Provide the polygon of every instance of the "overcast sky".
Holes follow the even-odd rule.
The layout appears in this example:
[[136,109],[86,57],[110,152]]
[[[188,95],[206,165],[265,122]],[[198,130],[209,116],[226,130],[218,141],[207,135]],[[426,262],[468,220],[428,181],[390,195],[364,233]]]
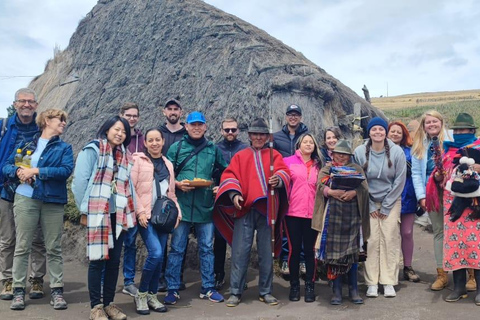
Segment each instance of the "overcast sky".
[[[410,93],[475,89],[480,89],[480,7],[475,0],[306,0],[207,0],[206,2],[257,26],[302,53],[309,59],[362,96],[361,88],[366,84],[372,97],[400,95]],[[6,116],[6,108],[12,103],[14,93],[18,88],[27,86],[32,77],[42,73],[48,59],[52,58],[55,45],[65,49],[80,20],[93,8],[98,0],[0,0],[0,116]]]

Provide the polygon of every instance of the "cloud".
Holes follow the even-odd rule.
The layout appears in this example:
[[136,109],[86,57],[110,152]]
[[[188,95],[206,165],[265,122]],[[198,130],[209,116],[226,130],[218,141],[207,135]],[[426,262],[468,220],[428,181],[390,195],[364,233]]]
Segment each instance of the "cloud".
[[[301,53],[362,96],[361,88],[366,83],[372,96],[387,95],[395,95],[418,92],[475,89],[479,89],[478,74],[480,67],[480,42],[478,30],[480,30],[480,8],[475,0],[405,0],[401,1],[363,0],[247,0],[241,1],[221,0],[206,0],[205,2],[236,16],[262,29]],[[57,45],[64,50],[78,23],[96,4],[97,0],[71,0],[67,1],[51,0],[1,0],[0,5],[0,41],[2,45],[0,52],[0,114],[11,102],[13,94],[19,87],[26,86],[30,78],[5,78],[5,76],[33,76],[42,73],[47,60],[53,57],[53,48]]]

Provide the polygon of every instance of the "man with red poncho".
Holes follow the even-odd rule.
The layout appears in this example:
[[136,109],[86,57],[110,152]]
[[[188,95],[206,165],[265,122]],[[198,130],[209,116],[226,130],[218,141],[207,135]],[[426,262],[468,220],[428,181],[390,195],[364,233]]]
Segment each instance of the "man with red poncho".
[[[273,277],[273,259],[271,250],[272,220],[277,220],[274,224],[275,230],[275,254],[279,254],[281,247],[281,221],[288,206],[286,193],[290,182],[289,171],[282,158],[281,154],[274,150],[264,148],[267,141],[269,131],[266,122],[262,119],[256,119],[252,123],[248,131],[251,147],[238,152],[232,159],[230,164],[222,175],[219,190],[217,194],[213,218],[215,224],[219,231],[232,247],[230,287],[231,295],[227,302],[227,306],[233,307],[239,305],[244,287],[255,230],[257,231],[257,247],[259,263],[259,300],[269,305],[278,305],[278,300],[271,294]],[[269,186],[276,189],[273,203],[268,198]],[[269,173],[271,160],[270,155],[273,150],[273,176]],[[274,205],[274,210],[268,210],[270,205]]]

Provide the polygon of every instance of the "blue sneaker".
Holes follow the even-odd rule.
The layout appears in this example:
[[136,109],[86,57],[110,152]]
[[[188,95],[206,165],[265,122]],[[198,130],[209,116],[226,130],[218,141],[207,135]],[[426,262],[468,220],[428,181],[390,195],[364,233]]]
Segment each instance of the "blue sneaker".
[[168,290],[168,292],[164,299],[164,303],[167,305],[172,305],[176,304],[179,299],[180,301],[180,296],[177,290]]
[[202,289],[200,294],[200,298],[203,299],[208,299],[213,302],[223,302],[224,300],[223,296],[214,289]]

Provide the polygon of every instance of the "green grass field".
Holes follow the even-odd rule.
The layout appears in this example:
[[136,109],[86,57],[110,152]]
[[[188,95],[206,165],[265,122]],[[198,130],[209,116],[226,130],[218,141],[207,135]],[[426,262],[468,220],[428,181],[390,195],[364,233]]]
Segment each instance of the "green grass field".
[[471,115],[474,119],[476,126],[480,125],[480,101],[456,101],[439,105],[429,106],[408,107],[406,108],[384,109],[380,107],[390,121],[397,120],[407,123],[411,120],[416,119],[420,120],[421,115],[426,111],[434,109],[441,113],[444,116],[447,127],[453,123],[457,115],[462,112],[465,112]]

